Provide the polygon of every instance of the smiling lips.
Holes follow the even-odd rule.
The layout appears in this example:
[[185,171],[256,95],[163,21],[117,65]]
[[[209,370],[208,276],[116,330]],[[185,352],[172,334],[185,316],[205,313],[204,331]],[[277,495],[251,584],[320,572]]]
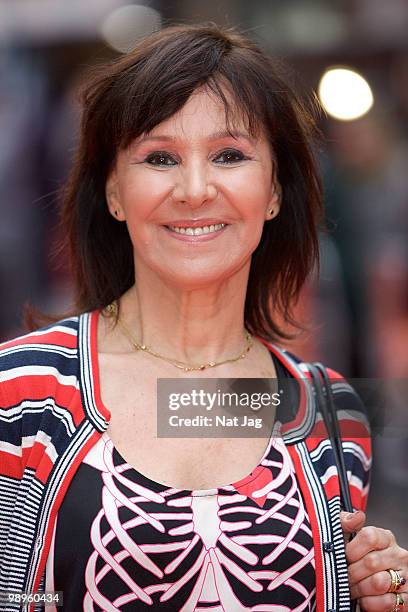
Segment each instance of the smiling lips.
[[220,223],[216,224],[206,225],[196,227],[188,226],[187,227],[183,226],[177,226],[173,225],[165,226],[170,230],[176,233],[181,234],[193,235],[197,236],[200,235],[213,233],[220,230],[224,228],[226,224],[224,223]]

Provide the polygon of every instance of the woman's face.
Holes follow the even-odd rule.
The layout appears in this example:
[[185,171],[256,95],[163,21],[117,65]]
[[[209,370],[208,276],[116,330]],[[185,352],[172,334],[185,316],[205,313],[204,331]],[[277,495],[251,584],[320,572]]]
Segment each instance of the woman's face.
[[179,112],[136,140],[125,150],[118,153],[115,166],[108,179],[106,189],[109,210],[117,220],[126,221],[133,246],[138,271],[142,265],[146,271],[186,289],[202,288],[228,279],[246,266],[249,270],[251,255],[260,241],[264,222],[272,218],[268,211],[272,207],[276,216],[279,205],[278,188],[273,179],[275,175],[270,148],[264,133],[254,139],[248,134],[241,120],[234,121],[234,138],[227,133],[224,107],[220,101],[203,88],[194,93]]

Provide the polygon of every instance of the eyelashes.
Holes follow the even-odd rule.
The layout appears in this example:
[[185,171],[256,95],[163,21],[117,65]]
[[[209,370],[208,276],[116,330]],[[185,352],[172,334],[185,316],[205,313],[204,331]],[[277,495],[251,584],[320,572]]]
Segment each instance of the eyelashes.
[[224,164],[235,163],[246,159],[250,159],[248,157],[244,155],[241,151],[233,149],[227,149],[218,154],[217,156],[218,160],[221,157],[225,157],[226,159],[224,162],[218,162]]
[[165,152],[158,151],[150,154],[146,157],[144,161],[150,165],[157,166],[172,166],[177,165],[177,160],[172,156]]
[[[156,151],[149,154],[143,161],[149,165],[159,167],[171,167],[177,165],[179,162],[175,156],[165,151]],[[213,157],[213,161],[219,165],[230,165],[241,162],[241,161],[251,159],[238,150],[229,148],[222,151]]]

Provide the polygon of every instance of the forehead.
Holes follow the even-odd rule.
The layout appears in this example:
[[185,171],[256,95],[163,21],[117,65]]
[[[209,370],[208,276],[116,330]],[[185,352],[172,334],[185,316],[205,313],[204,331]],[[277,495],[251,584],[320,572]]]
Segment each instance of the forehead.
[[244,110],[240,108],[239,103],[229,95],[225,93],[228,104],[227,109],[222,99],[206,87],[201,87],[193,93],[182,108],[170,117],[156,126],[143,136],[154,136],[158,134],[166,134],[181,138],[185,136],[191,137],[221,136],[230,132],[238,136],[245,137],[252,141],[263,137],[263,132],[261,128],[249,131]]

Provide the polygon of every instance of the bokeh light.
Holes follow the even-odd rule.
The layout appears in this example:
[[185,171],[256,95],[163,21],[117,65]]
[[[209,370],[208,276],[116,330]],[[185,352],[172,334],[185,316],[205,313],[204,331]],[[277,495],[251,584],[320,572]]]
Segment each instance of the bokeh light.
[[111,12],[102,23],[101,30],[102,36],[107,44],[115,50],[124,53],[128,52],[135,46],[137,39],[154,31],[159,29],[161,25],[161,16],[159,12],[153,8],[142,5],[126,5],[118,8]]
[[347,68],[330,68],[323,74],[318,87],[318,93],[320,101],[323,107],[329,115],[339,120],[348,121],[356,119],[361,117],[367,113],[373,105],[374,99],[372,91],[368,83],[364,77],[355,71]]

